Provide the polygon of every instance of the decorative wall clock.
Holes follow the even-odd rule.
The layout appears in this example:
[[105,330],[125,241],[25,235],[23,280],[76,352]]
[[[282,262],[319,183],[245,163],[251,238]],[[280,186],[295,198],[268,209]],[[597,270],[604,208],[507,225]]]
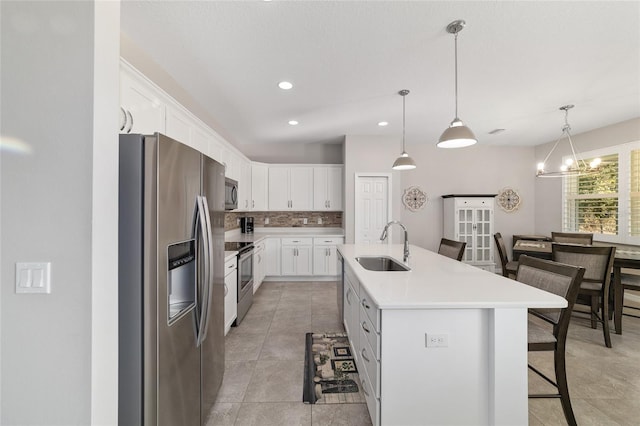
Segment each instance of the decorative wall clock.
[[422,209],[428,200],[426,193],[416,186],[413,186],[405,189],[402,201],[406,208],[414,212]]
[[518,209],[521,202],[521,199],[518,193],[514,190],[510,188],[505,188],[500,190],[497,197],[497,202],[501,209],[507,212],[512,212]]

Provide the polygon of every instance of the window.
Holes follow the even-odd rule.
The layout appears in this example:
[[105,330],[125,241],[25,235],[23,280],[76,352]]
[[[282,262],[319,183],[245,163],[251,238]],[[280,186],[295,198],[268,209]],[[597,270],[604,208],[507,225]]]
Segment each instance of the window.
[[564,178],[563,215],[563,230],[567,232],[586,232],[595,234],[599,240],[622,243],[640,243],[640,142],[636,142],[585,153],[582,155],[587,164],[593,159],[598,157],[603,160],[595,173]]

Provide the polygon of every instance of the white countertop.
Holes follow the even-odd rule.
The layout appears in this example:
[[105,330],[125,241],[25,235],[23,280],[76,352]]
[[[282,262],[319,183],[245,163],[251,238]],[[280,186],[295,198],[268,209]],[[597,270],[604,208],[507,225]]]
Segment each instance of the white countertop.
[[366,270],[354,259],[359,256],[376,255],[389,256],[401,262],[403,257],[403,244],[347,244],[338,246],[338,250],[351,268],[360,282],[381,309],[409,309],[432,308],[450,309],[461,308],[558,308],[567,306],[566,300],[558,296],[454,260],[422,248],[410,245],[411,256],[409,260],[410,272],[383,272]]

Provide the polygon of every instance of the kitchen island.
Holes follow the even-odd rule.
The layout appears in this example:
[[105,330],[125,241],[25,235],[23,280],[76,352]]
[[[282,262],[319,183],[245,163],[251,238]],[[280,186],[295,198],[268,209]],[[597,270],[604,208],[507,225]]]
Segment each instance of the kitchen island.
[[379,244],[338,245],[338,250],[344,260],[343,288],[344,304],[344,319],[373,425],[482,424],[520,425],[528,424],[527,369],[527,308],[558,308],[567,306],[565,299],[411,245],[410,271],[373,271],[365,269],[355,258],[362,256],[388,256],[402,263],[403,246]]

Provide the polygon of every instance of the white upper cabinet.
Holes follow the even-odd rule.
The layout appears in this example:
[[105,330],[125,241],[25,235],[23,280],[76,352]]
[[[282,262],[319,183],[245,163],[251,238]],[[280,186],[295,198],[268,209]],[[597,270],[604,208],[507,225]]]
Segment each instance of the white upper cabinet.
[[252,200],[251,196],[252,192],[251,167],[251,162],[243,158],[238,158],[240,173],[238,181],[238,210],[251,210]]
[[269,206],[269,210],[276,211],[281,211],[294,210],[299,211],[312,210],[313,206],[313,168],[306,166],[278,166],[269,166],[269,181],[268,186]]
[[185,113],[175,106],[169,104],[166,109],[166,123],[165,134],[171,138],[184,144],[191,146],[191,135],[192,125],[191,118]]
[[222,162],[226,167],[226,177],[240,182],[240,176],[241,172],[240,167],[240,160],[238,155],[235,151],[230,148],[226,147],[222,153]]
[[153,88],[150,83],[142,77],[131,72],[126,68],[121,67],[120,80],[120,102],[121,106],[120,117],[120,133],[139,133],[150,134],[156,132],[165,132],[165,105],[160,96]]
[[313,168],[313,192],[314,196],[313,203],[313,209],[316,211],[342,211],[343,175],[343,166],[319,166]]
[[268,208],[268,165],[263,163],[251,162],[251,184],[252,190],[251,197],[252,195],[251,209],[255,211],[266,211]]

